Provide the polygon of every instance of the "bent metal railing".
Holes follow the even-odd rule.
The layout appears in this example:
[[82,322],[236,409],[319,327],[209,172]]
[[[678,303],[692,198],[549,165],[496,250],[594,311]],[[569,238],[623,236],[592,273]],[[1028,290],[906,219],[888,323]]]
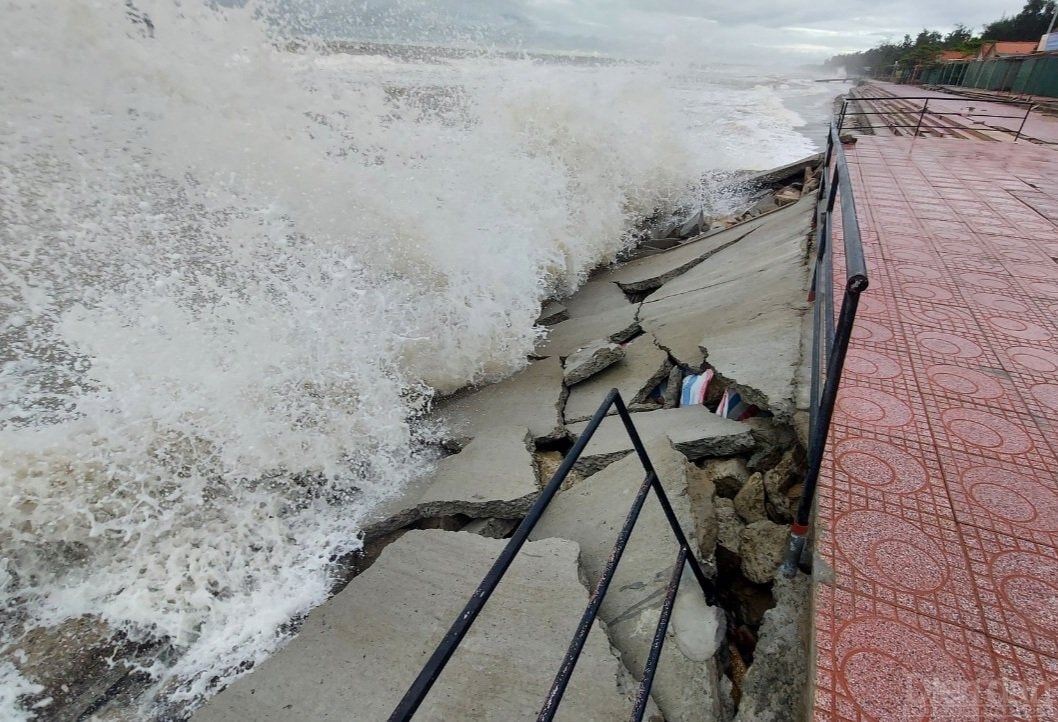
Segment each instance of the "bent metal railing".
[[[934,97],[884,95],[878,96],[862,96],[854,95],[845,99],[839,114],[837,126],[839,132],[843,130],[845,119],[850,116],[879,116],[890,118],[901,115],[915,122],[901,124],[894,121],[879,125],[858,125],[859,130],[887,128],[891,130],[914,129],[911,137],[918,137],[924,131],[948,130],[979,133],[984,131],[1014,134],[1014,143],[1019,140],[1029,117],[1036,104],[1032,102],[1007,99],[993,99],[981,101],[998,105],[1025,106],[1025,114],[1005,115],[982,112],[950,111],[936,110],[929,110],[929,104],[959,102],[965,105],[974,102],[964,97]],[[942,125],[932,122],[925,124],[927,114],[940,117],[949,116],[962,117],[985,127],[979,128],[960,124]],[[1017,130],[991,124],[979,118],[1014,120],[1020,121]],[[880,110],[850,110],[850,104],[861,101],[872,107],[878,102]],[[911,107],[892,107],[893,101],[911,103]],[[922,102],[921,108],[913,100]],[[880,108],[883,103],[890,107]]]
[[[860,296],[869,284],[847,161],[840,140],[839,124],[831,123],[817,200],[816,221],[817,238],[815,266],[809,300],[813,302],[812,377],[811,386],[808,460],[802,496],[791,530],[790,543],[782,570],[787,577],[796,574],[809,530],[814,498],[825,446]],[[844,293],[836,328],[834,322],[834,299],[832,227],[835,204],[839,197],[844,245],[845,275]]]
[[389,722],[403,722],[411,719],[506,572],[610,409],[615,407],[644,469],[645,477],[633,502],[600,578],[593,591],[570,645],[537,717],[538,722],[548,722],[553,719],[637,520],[650,491],[654,491],[679,546],[674,567],[630,718],[636,722],[643,718],[685,565],[689,565],[708,603],[713,606],[716,601],[716,587],[706,576],[690,547],[624,403],[616,388],[609,393],[559,468],[552,477],[462,611],[453,623],[415,680],[389,718]]

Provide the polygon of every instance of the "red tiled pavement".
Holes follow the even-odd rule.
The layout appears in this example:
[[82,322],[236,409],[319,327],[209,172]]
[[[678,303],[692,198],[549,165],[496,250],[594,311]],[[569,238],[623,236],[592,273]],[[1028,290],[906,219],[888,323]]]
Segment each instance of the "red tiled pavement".
[[818,584],[815,595],[816,720],[1058,720],[1058,149],[962,140],[863,137],[847,150],[871,282],[858,314],[820,481],[816,545],[821,557],[833,570],[833,584]]

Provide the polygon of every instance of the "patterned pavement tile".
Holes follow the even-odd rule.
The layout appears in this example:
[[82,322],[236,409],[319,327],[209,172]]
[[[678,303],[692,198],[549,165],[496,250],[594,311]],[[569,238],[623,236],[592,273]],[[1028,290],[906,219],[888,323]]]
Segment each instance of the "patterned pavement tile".
[[992,638],[1031,649],[1050,657],[1058,657],[1058,560],[1050,543],[1042,544],[997,533],[977,527],[961,526],[973,573],[972,580],[977,593],[985,620],[987,634]]
[[[1021,178],[1054,178],[1058,153],[984,142],[862,138],[848,153],[872,286],[861,300],[820,480],[816,545],[818,554],[833,573],[832,584],[817,584],[815,602],[815,720],[1058,720],[1058,219],[1041,216],[1031,206],[1054,207],[1049,181],[1030,186]],[[844,271],[835,271],[839,293]]]
[[892,722],[931,720],[950,722],[972,719],[1001,719],[1006,716],[1001,701],[993,690],[998,673],[986,635],[846,590],[820,583],[815,597],[817,666],[813,719]]

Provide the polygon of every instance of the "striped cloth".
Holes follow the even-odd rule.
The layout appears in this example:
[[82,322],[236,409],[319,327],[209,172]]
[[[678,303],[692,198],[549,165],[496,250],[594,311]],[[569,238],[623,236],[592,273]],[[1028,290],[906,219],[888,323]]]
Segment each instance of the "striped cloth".
[[704,374],[698,375],[689,375],[685,377],[683,381],[680,402],[680,406],[700,405],[704,403],[709,384],[714,375],[713,369],[707,369]]

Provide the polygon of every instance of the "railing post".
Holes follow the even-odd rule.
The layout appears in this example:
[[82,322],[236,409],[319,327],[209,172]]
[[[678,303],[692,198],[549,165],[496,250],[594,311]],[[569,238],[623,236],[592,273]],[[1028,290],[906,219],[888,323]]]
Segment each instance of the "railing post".
[[923,122],[924,116],[927,111],[929,100],[927,97],[923,105],[913,137],[915,138],[919,137],[919,133]]
[[1024,116],[1016,134],[1013,142],[1016,143],[1020,138],[1022,132],[1031,112],[1035,105],[1029,104],[1026,109],[1025,117]]

